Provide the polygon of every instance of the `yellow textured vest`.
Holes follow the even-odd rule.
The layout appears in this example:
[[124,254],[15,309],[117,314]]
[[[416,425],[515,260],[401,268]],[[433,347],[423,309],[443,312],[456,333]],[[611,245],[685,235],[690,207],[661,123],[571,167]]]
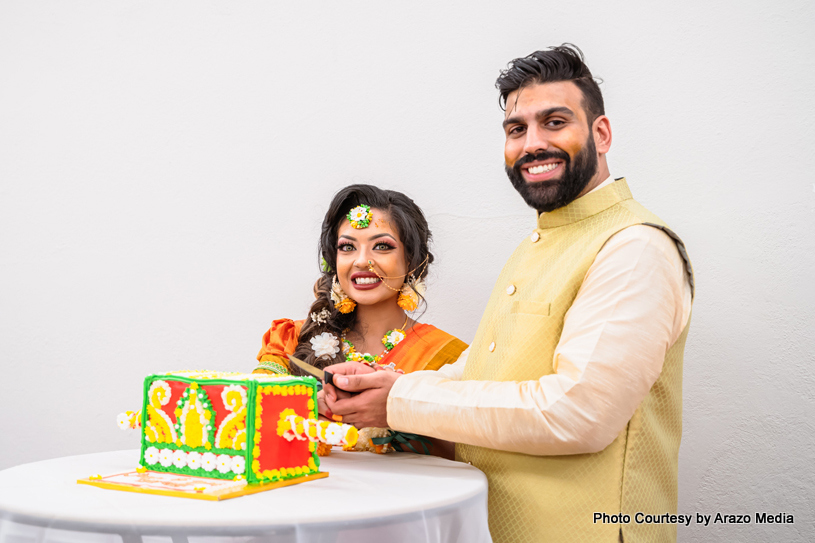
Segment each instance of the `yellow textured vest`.
[[[634,524],[634,514],[639,511],[653,514],[676,513],[678,454],[681,435],[682,360],[688,326],[667,353],[662,373],[625,428],[610,446],[597,453],[559,456],[535,456],[458,444],[455,451],[458,460],[469,462],[486,473],[489,481],[489,524],[495,542],[555,542],[618,543],[621,529],[625,543],[676,541],[676,526],[671,524]],[[565,314],[573,302],[587,272],[604,243],[617,232],[632,225],[647,224],[664,230],[674,239],[685,263],[693,287],[690,264],[681,241],[654,215],[633,200],[624,178],[537,219],[539,228],[516,249],[499,276],[473,342],[463,376],[467,380],[526,381],[554,373],[553,356],[562,331]],[[631,524],[594,524],[593,512],[631,514]],[[516,290],[509,295],[507,285],[515,285]]]

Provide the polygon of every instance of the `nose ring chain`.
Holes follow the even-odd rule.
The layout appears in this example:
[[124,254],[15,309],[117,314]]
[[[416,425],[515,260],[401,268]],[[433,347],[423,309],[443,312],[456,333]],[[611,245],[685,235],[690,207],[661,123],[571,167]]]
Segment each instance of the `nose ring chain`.
[[424,269],[426,267],[429,256],[427,254],[425,258],[421,264],[414,269],[404,275],[400,276],[382,276],[375,271],[373,261],[368,260],[368,270],[376,275],[382,282],[387,288],[395,292],[400,292],[401,289],[397,289],[392,287],[385,282],[385,279],[402,279],[412,274],[412,273],[420,268]]

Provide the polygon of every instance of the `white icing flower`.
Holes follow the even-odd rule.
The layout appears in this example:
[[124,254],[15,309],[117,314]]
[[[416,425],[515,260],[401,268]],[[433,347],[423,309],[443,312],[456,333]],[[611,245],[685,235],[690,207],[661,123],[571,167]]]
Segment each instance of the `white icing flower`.
[[310,342],[317,358],[325,356],[335,356],[340,350],[338,337],[328,332],[324,332],[311,338]]
[[187,466],[191,469],[195,470],[201,468],[202,456],[200,453],[194,452],[189,452],[187,455]]
[[151,465],[156,464],[159,460],[159,450],[155,447],[151,446],[146,449],[144,455],[144,460],[146,464]]
[[217,468],[220,473],[225,474],[231,470],[232,462],[232,458],[228,455],[222,454],[217,457]]
[[123,430],[128,430],[130,427],[129,418],[126,413],[120,413],[117,417],[117,425]]
[[212,471],[216,468],[217,462],[215,454],[207,452],[203,454],[201,460],[201,465],[204,470],[208,472]]
[[231,459],[231,471],[237,475],[243,474],[245,469],[245,459],[241,456],[233,456]]
[[334,423],[330,423],[327,427],[325,433],[325,442],[330,445],[338,445],[342,442],[343,434],[342,427],[338,424]]
[[187,464],[187,456],[185,452],[181,450],[176,450],[173,454],[173,465],[178,468],[184,468]]
[[173,462],[173,451],[169,449],[161,449],[159,452],[159,461],[161,465],[165,467],[169,467]]

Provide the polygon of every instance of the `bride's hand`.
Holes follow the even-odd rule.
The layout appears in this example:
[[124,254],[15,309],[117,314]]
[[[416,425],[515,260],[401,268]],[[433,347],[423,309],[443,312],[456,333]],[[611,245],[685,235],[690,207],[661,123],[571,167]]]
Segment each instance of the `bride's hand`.
[[317,392],[317,400],[318,408],[319,420],[326,420],[331,421],[333,413],[328,408],[325,401],[325,390],[321,390]]

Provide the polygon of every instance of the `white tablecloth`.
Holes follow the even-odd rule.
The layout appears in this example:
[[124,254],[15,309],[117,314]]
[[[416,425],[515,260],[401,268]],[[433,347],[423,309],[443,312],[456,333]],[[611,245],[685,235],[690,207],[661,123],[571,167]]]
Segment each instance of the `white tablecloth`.
[[402,453],[385,454],[337,452],[322,460],[321,471],[329,471],[330,477],[220,502],[149,495],[103,489],[75,483],[77,479],[98,473],[105,475],[135,469],[139,452],[132,450],[68,457],[22,465],[0,472],[0,543],[128,543],[142,541],[146,543],[245,543],[264,542],[311,543],[490,542],[487,521],[487,483],[484,474],[471,466],[434,457]]

